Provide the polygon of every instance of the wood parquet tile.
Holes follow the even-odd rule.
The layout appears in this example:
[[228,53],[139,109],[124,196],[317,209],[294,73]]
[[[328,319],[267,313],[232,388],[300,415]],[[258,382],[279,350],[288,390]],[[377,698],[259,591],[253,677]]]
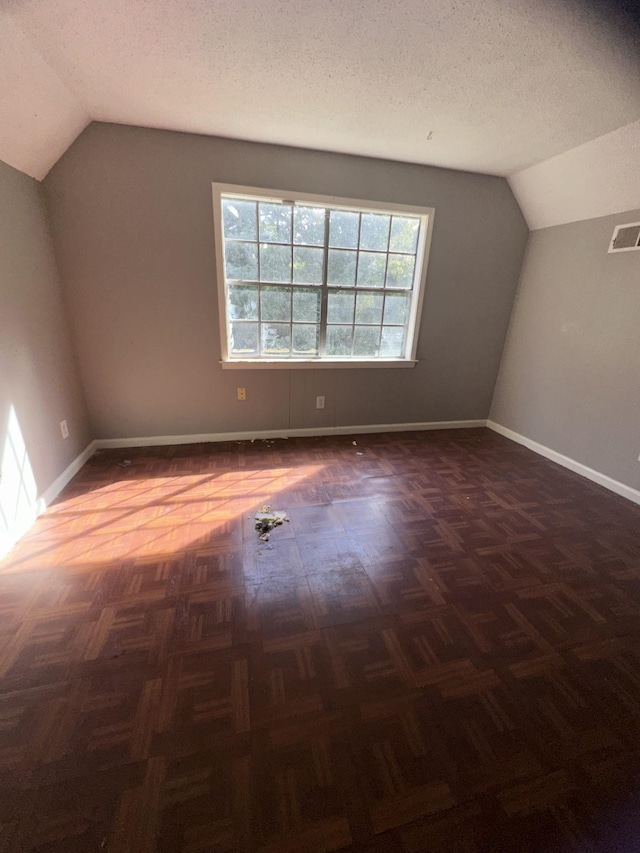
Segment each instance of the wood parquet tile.
[[[106,451],[96,454],[0,565],[0,853],[360,853],[513,853],[517,851],[632,851],[640,843],[640,508],[484,429]],[[252,515],[267,502],[291,517],[264,542],[258,540]]]

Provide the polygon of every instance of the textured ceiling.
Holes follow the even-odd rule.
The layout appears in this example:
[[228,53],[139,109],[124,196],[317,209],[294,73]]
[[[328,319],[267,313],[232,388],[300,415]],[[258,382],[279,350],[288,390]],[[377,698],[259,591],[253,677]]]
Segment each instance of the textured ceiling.
[[402,0],[145,0],[0,0],[0,158],[40,179],[91,119],[209,134],[375,156],[504,175],[511,174],[640,119],[640,79],[637,31],[624,33],[602,23],[603,10],[615,8],[614,0],[592,5],[584,0]]
[[65,151],[91,119],[77,98],[53,69],[35,49],[24,33],[5,12],[0,9],[0,159],[34,177],[41,178]]
[[638,165],[640,154],[640,120],[519,172],[509,178],[509,183],[532,230],[580,220],[640,209],[640,169]]

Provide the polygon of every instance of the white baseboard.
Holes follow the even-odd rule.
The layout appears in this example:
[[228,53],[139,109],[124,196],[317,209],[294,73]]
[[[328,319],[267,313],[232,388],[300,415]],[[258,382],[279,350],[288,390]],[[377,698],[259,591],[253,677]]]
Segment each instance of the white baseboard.
[[83,452],[78,455],[56,479],[37,499],[21,519],[20,523],[4,531],[0,531],[0,560],[16,544],[35,522],[38,517],[57,496],[64,487],[81,468],[93,454],[96,448],[95,442],[92,441]]
[[44,507],[48,506],[57,496],[64,487],[82,467],[95,451],[96,447],[96,442],[92,441],[69,465],[43,493],[40,500],[44,502]]
[[487,420],[486,427],[522,445],[544,457],[598,484],[635,503],[640,505],[640,491],[595,470],[577,461],[520,434],[491,420]]
[[297,428],[293,429],[176,435],[151,436],[109,439],[95,439],[94,444],[96,449],[125,448],[233,441],[246,441],[295,437],[345,435],[358,434],[453,429],[486,427],[486,420],[472,420],[390,424],[358,425],[331,427]]

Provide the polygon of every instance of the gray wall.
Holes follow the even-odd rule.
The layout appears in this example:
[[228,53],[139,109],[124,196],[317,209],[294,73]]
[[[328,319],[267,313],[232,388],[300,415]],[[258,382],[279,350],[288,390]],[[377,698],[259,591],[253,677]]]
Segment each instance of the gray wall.
[[640,210],[536,231],[530,237],[491,412],[491,419],[633,488],[640,488],[640,320],[640,253],[606,254],[615,224],[640,221]]
[[[42,494],[91,440],[88,418],[65,317],[58,277],[40,186],[35,180],[0,162],[0,463],[4,460],[4,475],[0,483],[0,540],[7,540],[7,532],[17,524],[16,513],[26,511],[25,494],[31,499]],[[19,454],[24,476],[22,484],[14,481],[8,433],[12,409],[10,440]],[[68,420],[70,436],[66,441],[61,438],[59,421]]]
[[[94,123],[84,132],[43,182],[95,436],[124,437],[485,418],[488,414],[528,230],[505,179],[370,159],[145,129]],[[214,181],[436,207],[435,224],[419,346],[419,364],[415,369],[222,371],[221,367],[210,185]],[[316,394],[326,396],[326,410],[319,412],[314,408]],[[246,386],[247,402],[236,401],[236,386]]]

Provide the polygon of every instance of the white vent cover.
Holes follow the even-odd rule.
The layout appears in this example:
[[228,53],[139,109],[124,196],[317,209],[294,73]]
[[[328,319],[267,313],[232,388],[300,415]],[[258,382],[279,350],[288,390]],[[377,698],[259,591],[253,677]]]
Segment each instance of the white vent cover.
[[640,250],[640,223],[629,223],[616,226],[611,241],[609,249],[609,253],[618,252],[625,252],[629,251]]

